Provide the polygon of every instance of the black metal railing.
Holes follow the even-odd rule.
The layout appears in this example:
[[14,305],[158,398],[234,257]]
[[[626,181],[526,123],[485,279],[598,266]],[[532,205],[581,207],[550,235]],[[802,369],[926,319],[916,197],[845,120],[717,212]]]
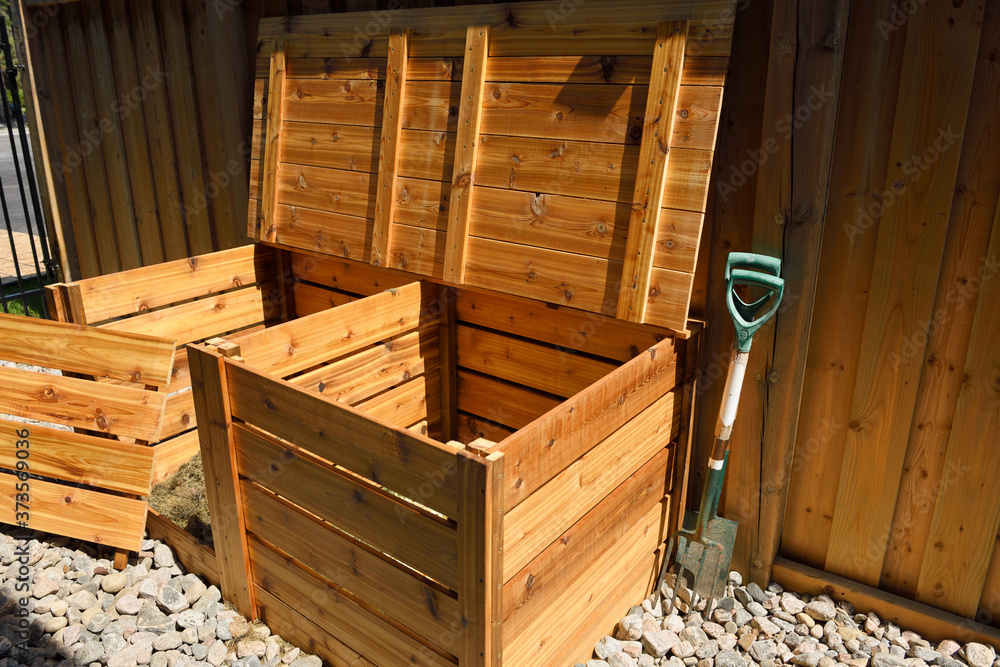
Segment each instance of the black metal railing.
[[[21,107],[20,82],[23,66],[15,58],[8,33],[9,17],[0,16],[3,23],[0,33],[0,49],[3,55],[3,73],[0,77],[0,98],[3,107],[0,117],[6,125],[10,144],[11,154],[9,158],[0,158],[0,208],[7,233],[14,274],[0,277],[0,311],[48,317],[43,291],[45,285],[57,281],[57,262],[52,258],[33,168],[25,120]],[[11,170],[16,177],[18,196],[10,203],[4,190],[4,177],[9,181]],[[19,258],[16,240],[18,234],[26,234],[31,257]],[[27,231],[15,233],[15,225]],[[0,248],[0,257],[7,254]]]

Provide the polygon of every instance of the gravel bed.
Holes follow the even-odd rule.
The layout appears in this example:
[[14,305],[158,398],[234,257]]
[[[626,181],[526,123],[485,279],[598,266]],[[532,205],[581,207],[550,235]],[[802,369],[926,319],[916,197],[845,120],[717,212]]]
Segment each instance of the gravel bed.
[[670,575],[660,590],[629,610],[619,623],[616,635],[603,637],[595,646],[595,658],[575,667],[780,667],[787,664],[799,667],[931,667],[1000,667],[1000,662],[993,648],[974,642],[963,644],[947,639],[936,645],[871,613],[859,615],[848,601],[835,603],[828,595],[809,596],[787,591],[774,582],[764,590],[752,582],[744,586],[739,572],[729,574],[726,595],[709,609],[688,588],[679,588],[677,609],[670,609],[676,579]]
[[90,544],[33,534],[33,538],[21,539],[0,532],[0,667],[27,665],[34,667],[133,667],[147,664],[153,667],[280,667],[323,667],[319,657],[303,654],[258,622],[250,623],[224,603],[217,587],[208,585],[195,574],[185,574],[168,546],[155,540],[144,540],[141,551],[122,572],[113,569],[110,553],[99,554]]

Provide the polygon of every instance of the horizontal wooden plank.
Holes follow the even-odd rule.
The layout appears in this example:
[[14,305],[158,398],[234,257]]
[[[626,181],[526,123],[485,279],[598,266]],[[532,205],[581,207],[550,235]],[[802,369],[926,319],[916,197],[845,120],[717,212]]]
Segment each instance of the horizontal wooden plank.
[[[537,193],[558,194],[631,204],[638,158],[639,146],[592,143],[554,139],[525,138],[482,134],[480,140],[477,167],[477,185]],[[704,212],[707,199],[709,176],[712,160],[712,151],[676,148],[671,151],[663,204],[664,208]]]
[[[473,205],[474,213],[470,233],[474,236],[543,248],[554,249],[621,262],[624,256],[626,235],[631,209],[627,204],[553,195],[541,195],[513,190],[478,187]],[[694,272],[704,215],[698,212],[663,209],[655,243],[654,266],[689,272]]]
[[25,364],[37,365],[91,376],[129,381],[161,387],[169,383],[176,342],[165,338],[99,330],[79,324],[72,324],[6,314],[0,316],[0,359]]
[[106,323],[101,327],[117,331],[127,331],[176,339],[180,345],[201,340],[241,328],[261,323],[276,316],[279,311],[271,299],[274,283],[265,285],[253,286],[146,313],[129,318]]
[[[489,25],[491,29],[490,56],[613,53],[623,55],[649,55],[653,43],[656,23],[663,20],[686,19],[690,21],[688,52],[692,55],[728,55],[734,12],[733,0],[713,0],[697,3],[686,0],[673,0],[649,5],[637,1],[615,3],[612,9],[607,3],[567,8],[557,1],[533,3],[527,6],[516,4],[479,5],[395,10],[392,25],[412,27],[411,57],[460,56],[465,43],[460,40],[466,25]],[[292,42],[288,50],[291,57],[314,57],[345,56],[343,49],[350,47],[358,17],[351,14],[285,17],[262,20],[259,35],[262,41],[278,39]],[[350,56],[359,55],[362,46],[368,56],[384,56],[386,37],[382,34],[356,45]],[[608,11],[613,11],[616,19],[612,25],[608,21]]]
[[485,327],[610,359],[625,362],[668,337],[668,332],[649,326],[642,326],[593,313],[586,313],[567,308],[552,306],[514,296],[491,291],[462,288],[457,291],[456,309],[458,320]]
[[278,175],[278,199],[279,203],[363,218],[372,218],[374,214],[375,186],[376,179],[372,174],[288,163],[282,163]]
[[420,375],[365,401],[359,403],[354,406],[361,411],[402,427],[407,428],[418,422],[425,421],[440,411],[440,388],[437,374]]
[[462,367],[564,397],[571,397],[617,369],[615,365],[504,335],[459,324],[457,331],[458,364]]
[[[510,81],[540,83],[648,84],[652,58],[648,55],[614,56],[554,56],[490,57],[486,81]],[[386,59],[382,58],[299,58],[288,61],[287,77],[292,78],[345,79],[384,79]],[[723,86],[729,61],[727,56],[693,56],[685,59],[681,85]],[[461,58],[448,58],[416,57],[408,60],[408,81],[460,81],[462,77]],[[257,78],[266,77],[270,74],[266,69],[258,69]],[[258,63],[267,63],[266,59],[260,59]]]
[[338,401],[352,405],[437,367],[438,361],[438,335],[434,327],[424,330],[411,332],[359,352],[289,380],[295,385]]
[[188,571],[202,577],[211,585],[219,585],[220,577],[217,561],[214,550],[206,545],[201,543],[192,535],[161,515],[154,509],[150,507],[148,511],[146,526],[150,539],[157,539],[169,545],[174,552],[176,560]]
[[430,81],[415,81],[408,77],[406,95],[403,102],[402,117],[403,128],[410,129],[456,132],[458,128],[459,105],[461,100],[461,82],[448,80]]
[[402,144],[399,165],[399,176],[407,178],[437,180],[447,182],[451,181],[453,172],[455,147],[457,139],[456,132],[438,131],[428,131],[416,129],[404,129],[401,133]]
[[654,267],[652,270],[645,321],[656,325],[673,328],[681,328],[686,324],[691,291],[694,277],[693,273],[687,273]]
[[239,470],[242,475],[397,560],[454,590],[457,586],[455,570],[457,561],[457,537],[454,529],[396,500],[354,480],[348,475],[304,458],[301,451],[281,446],[276,440],[237,424],[234,429]]
[[297,318],[305,317],[330,308],[339,306],[357,300],[357,298],[339,291],[331,290],[305,283],[295,282],[292,287],[294,311]]
[[[325,122],[311,123],[290,121],[283,124],[283,137],[281,158],[282,162],[322,166],[344,170],[377,173],[378,148],[380,132],[377,128],[352,125],[342,125]],[[255,126],[255,131],[259,126],[259,121]]]
[[263,246],[250,245],[232,249],[83,280],[73,284],[79,285],[87,322],[91,324],[112,318],[135,314],[151,309],[259,282],[268,282],[274,279],[275,268],[273,251]]
[[241,354],[248,364],[270,375],[285,377],[420,327],[436,319],[436,289],[418,282],[407,285],[302,318],[289,321],[241,338]]
[[[454,448],[395,427],[347,406],[341,405],[280,380],[265,377],[237,363],[227,361],[233,416],[271,432],[300,447],[368,479],[373,480],[446,516],[454,517],[457,512],[457,490],[455,477]],[[429,482],[432,488],[428,491],[421,486]]]
[[493,447],[520,463],[505,479],[505,507],[508,512],[617,429],[677,385],[682,379],[672,341],[666,340],[647,350],[600,381],[590,385],[580,393]]
[[330,586],[299,565],[258,542],[251,541],[251,559],[255,584],[278,600],[310,619],[322,630],[319,637],[330,636],[380,665],[405,665],[445,667],[453,664],[448,660],[395,627],[382,616],[359,605],[350,597]]
[[412,283],[413,279],[412,275],[393,270],[372,266],[366,262],[355,262],[311,253],[295,252],[292,258],[292,270],[295,278],[355,294],[370,295]]
[[773,579],[787,588],[813,595],[824,593],[836,600],[849,600],[861,613],[874,612],[881,618],[919,633],[922,637],[935,642],[950,638],[964,644],[974,640],[1000,649],[1000,630],[982,624],[975,621],[856,582],[837,575],[819,570],[780,557],[775,560],[772,572]]
[[479,439],[484,439],[494,442],[500,442],[511,435],[516,431],[477,416],[461,413],[458,416],[458,440],[465,444],[470,444]]
[[375,666],[328,632],[297,611],[301,607],[293,601],[291,607],[258,585],[254,585],[254,593],[262,619],[272,630],[302,650],[319,656],[333,667],[375,667]]
[[466,284],[593,312],[614,315],[617,301],[622,263],[593,257],[475,237],[469,237]]
[[436,585],[401,568],[394,562],[360,544],[344,534],[249,484],[245,484],[243,493],[247,530],[263,540],[277,546],[282,553],[301,563],[338,587],[347,591],[431,641],[438,641],[446,650],[455,651],[455,636],[445,637],[450,627],[460,627],[461,621],[457,601],[452,593],[441,591]]
[[[655,553],[659,543],[659,529],[664,523],[662,516],[665,510],[655,506],[649,513],[633,526],[626,536],[600,557],[591,563],[585,572],[553,601],[544,614],[531,618],[523,627],[520,623],[504,628],[504,659],[514,664],[566,664],[557,662],[556,658],[566,650],[566,645],[580,630],[577,624],[564,624],[552,623],[550,614],[562,609],[570,618],[585,619],[581,626],[594,617],[600,618],[602,609],[611,601],[619,606],[612,618],[620,620],[622,612],[622,596],[627,592],[633,600],[644,596],[640,589],[637,596],[632,584],[639,579],[644,589],[656,565]],[[596,642],[601,635],[612,630],[616,620],[602,621],[609,624],[591,637],[590,643]],[[522,630],[519,635],[513,636],[512,629]],[[576,659],[583,659],[586,655],[579,655]]]
[[274,221],[274,242],[282,246],[314,251],[325,254],[364,261],[366,240],[371,238],[372,221],[370,219],[298,206],[278,204]]
[[4,388],[0,395],[0,413],[144,440],[154,441],[159,440],[166,400],[166,394],[39,372],[34,372],[11,367],[0,367],[0,385]]
[[[676,438],[679,428],[681,403],[679,395],[675,391],[666,394],[557,475],[507,514],[504,526],[504,582],[509,580],[621,484]],[[666,493],[669,475],[660,480],[661,499]],[[665,464],[661,462],[658,467],[662,470]]]
[[193,429],[159,443],[152,447],[156,454],[156,461],[153,478],[153,485],[161,483],[177,472],[180,468],[200,452],[198,433],[197,429]]
[[[648,90],[647,85],[544,84],[512,82],[496,82],[485,85],[481,132],[485,134],[639,145],[643,130],[643,118]],[[670,147],[713,150],[722,95],[722,87],[694,86],[680,86],[676,109],[677,115],[669,142]],[[451,129],[442,125],[425,128],[438,130]]]
[[[0,473],[0,523],[16,526],[21,519],[31,529],[137,552],[141,545],[146,517],[146,505],[144,501],[33,479],[27,482],[27,492],[15,475]],[[26,504],[27,510],[17,507],[18,502]],[[28,497],[26,501],[19,493],[27,493]]]
[[[154,461],[153,448],[31,424],[17,423],[0,418],[0,442],[5,443],[0,449],[0,468],[15,470],[19,460],[26,461],[31,473],[60,480],[90,485],[108,490],[145,496],[150,493]],[[23,450],[27,454],[25,459],[18,459],[17,453]]]
[[383,83],[373,80],[337,80],[287,79],[285,87],[284,121],[324,122],[335,118],[338,124],[374,127],[381,127],[381,115]]
[[458,375],[458,409],[504,425],[515,430],[521,428],[558,405],[562,400],[553,395],[531,390],[522,386],[502,381],[486,375],[459,370]]
[[512,636],[516,636],[569,586],[575,582],[588,566],[619,541],[656,506],[663,507],[665,481],[668,477],[672,458],[669,452],[662,450],[653,457],[571,527],[503,585],[503,618]]

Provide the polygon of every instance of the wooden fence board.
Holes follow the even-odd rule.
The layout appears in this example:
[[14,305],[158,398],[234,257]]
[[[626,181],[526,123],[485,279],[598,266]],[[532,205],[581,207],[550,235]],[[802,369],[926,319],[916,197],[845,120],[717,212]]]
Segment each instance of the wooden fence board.
[[[960,151],[945,151],[921,178],[935,186],[911,190],[882,216],[856,392],[852,404],[852,419],[866,426],[848,435],[826,569],[867,584],[878,583],[899,479],[922,366],[919,352],[913,359],[900,347],[930,314],[937,272],[927,272],[926,266],[940,264]],[[908,27],[902,77],[886,189],[911,177],[903,172],[903,163],[936,141],[941,145],[946,132],[963,133],[981,27],[983,6],[942,7],[915,15]],[[939,95],[946,101],[915,114],[912,106]]]
[[341,292],[326,289],[305,283],[295,282],[292,286],[295,314],[296,318],[305,317],[330,308],[339,306],[356,300],[356,298]]
[[376,266],[389,266],[388,254],[392,244],[393,220],[396,197],[397,177],[400,171],[400,160],[402,148],[403,107],[407,92],[408,30],[392,29],[389,36],[389,49],[382,115],[382,129],[379,140],[379,164],[372,236],[371,263]]
[[[450,447],[388,425],[382,421],[348,407],[337,404],[278,380],[264,382],[264,377],[236,363],[230,363],[232,415],[273,433],[280,433],[284,439],[325,459],[405,495],[415,496],[420,503],[447,516],[456,516],[457,494],[453,480],[448,478],[449,472],[454,470],[453,451]],[[442,474],[446,480],[427,494],[420,493],[421,485],[430,480],[439,480]]]
[[267,132],[264,140],[263,191],[261,195],[263,219],[259,223],[261,230],[261,240],[275,241],[276,232],[276,220],[278,204],[277,185],[279,170],[283,155],[283,140],[285,135],[283,123],[284,93],[286,82],[286,57],[283,43],[278,43],[270,56],[270,67],[267,118]]
[[273,232],[271,241],[286,248],[298,248],[358,260],[366,256],[369,246],[373,221],[367,218],[283,204],[278,204],[272,223]]
[[189,572],[194,573],[202,577],[211,585],[219,586],[219,572],[214,550],[198,542],[192,535],[161,515],[154,508],[148,508],[146,527],[149,534],[150,539],[157,539],[169,545],[175,551],[177,560]]
[[0,474],[0,522],[13,525],[24,519],[28,528],[115,547],[135,551],[140,548],[146,515],[146,505],[144,501],[37,480],[29,480],[27,493],[29,497],[27,517],[15,513],[24,510],[16,507],[18,496],[25,489],[13,474]]
[[[197,429],[193,429],[169,439],[165,439],[153,446],[156,454],[156,462],[153,479],[153,486],[162,483],[200,452],[200,447]],[[194,422],[194,411],[192,410],[190,421]]]
[[0,385],[5,388],[0,394],[0,413],[36,419],[45,422],[57,423],[90,430],[151,441],[159,440],[166,400],[166,394],[117,386],[10,367],[0,367]]
[[411,425],[426,420],[438,420],[440,412],[440,383],[437,373],[433,373],[415,377],[395,387],[355,405],[357,409],[367,414],[407,428]]
[[[10,444],[0,451],[0,468],[15,470],[18,460],[14,443],[20,440],[28,440],[29,464],[31,473],[60,480],[90,485],[113,491],[145,496],[150,493],[155,451],[150,447],[119,442],[78,433],[0,419],[0,441]],[[27,437],[21,437],[24,432],[28,433]]]
[[457,375],[458,385],[458,406],[462,411],[481,416],[514,429],[521,428],[540,416],[555,408],[561,401],[558,397],[528,389],[522,386],[502,381],[492,377],[460,370]]

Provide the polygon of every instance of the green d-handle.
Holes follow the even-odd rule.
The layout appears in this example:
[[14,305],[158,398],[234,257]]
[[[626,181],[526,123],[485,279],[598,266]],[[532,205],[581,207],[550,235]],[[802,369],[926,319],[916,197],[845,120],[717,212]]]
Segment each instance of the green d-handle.
[[[784,281],[779,277],[781,265],[780,259],[762,255],[735,252],[730,254],[726,265],[727,297],[727,306],[737,332],[736,346],[742,352],[748,352],[751,346],[754,333],[776,313],[781,301],[784,289]],[[736,294],[735,287],[739,285],[753,285],[766,289],[769,293],[752,303],[747,304]],[[773,302],[764,314],[754,319],[757,314],[772,297]]]

